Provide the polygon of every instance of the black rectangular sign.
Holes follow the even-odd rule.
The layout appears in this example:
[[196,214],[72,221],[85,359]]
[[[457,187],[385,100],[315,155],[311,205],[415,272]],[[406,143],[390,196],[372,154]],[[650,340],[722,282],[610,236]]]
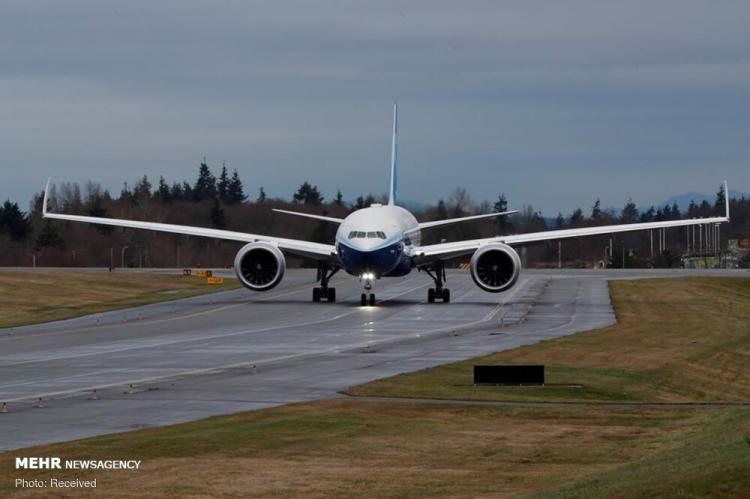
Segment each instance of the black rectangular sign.
[[474,384],[516,385],[529,384],[544,385],[544,365],[474,365]]

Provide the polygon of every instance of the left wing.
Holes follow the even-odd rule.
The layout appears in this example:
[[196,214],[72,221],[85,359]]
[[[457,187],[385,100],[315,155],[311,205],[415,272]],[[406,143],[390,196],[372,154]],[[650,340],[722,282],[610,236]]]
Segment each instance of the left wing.
[[273,244],[283,251],[296,255],[321,261],[327,261],[337,266],[339,265],[334,246],[320,243],[240,232],[200,227],[131,220],[51,213],[47,212],[47,204],[49,185],[48,179],[45,191],[42,209],[42,214],[44,218],[96,224],[147,230],[193,236],[208,237],[217,239],[241,242],[250,242],[263,241]]
[[729,222],[729,202],[727,184],[725,180],[724,184],[725,200],[725,216],[705,218],[614,225],[580,228],[548,231],[502,236],[430,245],[414,248],[412,256],[416,264],[420,265],[442,259],[449,259],[471,254],[484,244],[500,242],[513,246],[517,246],[544,241],[551,240],[635,231],[653,229]]

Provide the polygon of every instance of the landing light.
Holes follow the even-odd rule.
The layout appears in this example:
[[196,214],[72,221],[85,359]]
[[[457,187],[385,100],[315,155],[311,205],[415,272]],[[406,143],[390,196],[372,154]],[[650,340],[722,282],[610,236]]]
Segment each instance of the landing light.
[[361,274],[361,278],[365,280],[371,280],[375,277],[373,273],[366,273],[368,272]]

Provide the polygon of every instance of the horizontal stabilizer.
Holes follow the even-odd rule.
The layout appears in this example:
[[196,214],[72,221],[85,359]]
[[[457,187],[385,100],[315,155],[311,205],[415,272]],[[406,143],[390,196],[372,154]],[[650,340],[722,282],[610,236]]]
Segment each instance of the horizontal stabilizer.
[[281,213],[314,219],[340,224],[345,220],[340,218],[311,214],[307,213],[290,211],[286,210],[278,209],[273,209],[273,211]]

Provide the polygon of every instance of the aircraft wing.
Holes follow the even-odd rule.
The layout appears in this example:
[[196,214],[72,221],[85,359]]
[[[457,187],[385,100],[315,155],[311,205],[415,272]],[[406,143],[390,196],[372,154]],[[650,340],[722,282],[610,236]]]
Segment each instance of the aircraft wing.
[[[640,223],[612,225],[547,231],[512,235],[428,245],[415,248],[412,252],[412,256],[417,266],[433,261],[450,259],[471,254],[484,244],[495,243],[503,243],[513,246],[520,246],[545,241],[608,234],[654,229],[729,222],[729,203],[728,194],[725,194],[725,216],[721,217],[702,218]],[[726,182],[724,182],[724,192],[728,193]]]
[[326,216],[307,213],[302,212],[298,212],[280,209],[273,208],[272,211],[285,214],[303,217],[324,221],[340,224],[345,220],[339,218]]
[[517,213],[517,210],[491,213],[475,215],[463,217],[419,223],[418,227],[412,230],[414,231],[450,224],[458,223],[480,219],[504,216]]
[[334,246],[320,243],[240,232],[208,228],[151,222],[87,216],[51,213],[47,212],[47,197],[49,185],[49,180],[46,187],[42,210],[44,218],[129,228],[149,230],[177,234],[202,237],[206,237],[224,240],[249,243],[249,242],[262,241],[276,245],[281,250],[295,255],[339,265]]

